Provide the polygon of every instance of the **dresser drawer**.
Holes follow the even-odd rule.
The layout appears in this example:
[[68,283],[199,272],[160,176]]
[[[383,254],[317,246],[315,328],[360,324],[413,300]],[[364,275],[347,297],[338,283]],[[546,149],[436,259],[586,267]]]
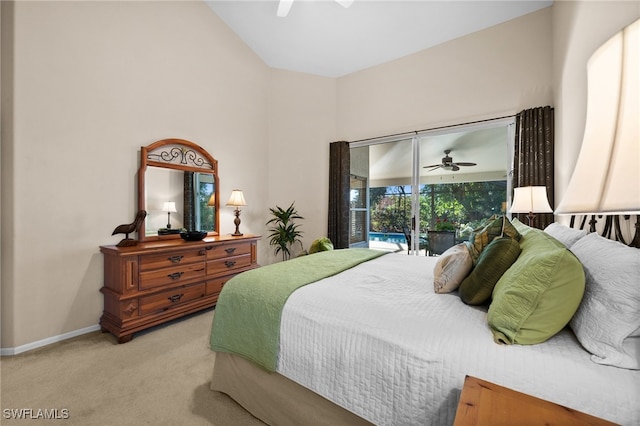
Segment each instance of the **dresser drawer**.
[[218,278],[207,280],[206,285],[206,291],[207,295],[218,294],[220,293],[223,287],[234,275],[231,275]]
[[149,296],[141,297],[140,300],[140,315],[166,310],[184,303],[204,297],[206,292],[206,287],[204,283],[200,284],[183,286]]
[[140,273],[139,289],[142,290],[169,284],[175,285],[192,280],[205,277],[205,269],[204,262],[201,261],[200,263],[196,263],[180,265],[175,267],[143,272]]
[[202,262],[205,257],[205,251],[201,248],[196,249],[174,252],[140,256],[140,270],[143,271],[168,267],[198,262]]
[[227,243],[214,246],[208,247],[206,252],[207,260],[219,259],[242,255],[251,253],[251,244],[247,242],[238,242],[236,243]]
[[245,268],[251,266],[251,254],[242,254],[244,255],[230,257],[221,259],[212,260],[207,262],[207,276],[209,276],[229,273],[239,269]]

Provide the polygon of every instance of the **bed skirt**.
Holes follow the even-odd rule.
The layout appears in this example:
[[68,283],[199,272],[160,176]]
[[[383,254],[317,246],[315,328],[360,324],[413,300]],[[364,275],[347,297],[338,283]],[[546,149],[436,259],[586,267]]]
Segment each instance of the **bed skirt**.
[[283,376],[277,373],[271,373],[238,356],[223,352],[216,352],[215,364],[210,388],[214,391],[225,393],[256,417],[269,425],[286,426],[298,426],[302,424],[325,425],[329,426],[342,425],[371,425],[371,423]]

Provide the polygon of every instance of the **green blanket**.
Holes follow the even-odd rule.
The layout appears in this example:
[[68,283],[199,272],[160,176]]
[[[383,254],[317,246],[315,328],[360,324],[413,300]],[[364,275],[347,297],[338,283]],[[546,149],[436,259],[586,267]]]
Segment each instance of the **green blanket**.
[[210,340],[211,350],[235,353],[252,361],[269,371],[275,371],[279,346],[280,324],[282,308],[291,293],[302,286],[336,274],[371,259],[386,253],[369,249],[343,249],[321,252],[270,265],[245,272],[235,276],[225,284],[217,302]]

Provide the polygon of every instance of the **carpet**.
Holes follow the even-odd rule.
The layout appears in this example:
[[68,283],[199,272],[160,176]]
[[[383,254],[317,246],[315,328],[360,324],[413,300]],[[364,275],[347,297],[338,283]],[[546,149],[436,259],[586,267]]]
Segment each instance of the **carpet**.
[[51,424],[78,425],[212,425],[217,426],[264,425],[227,396],[209,389],[215,354],[207,347],[214,310],[208,310],[136,334],[130,342],[120,345],[110,333],[94,332],[18,355],[0,358],[0,404],[2,409],[0,421],[3,425]]

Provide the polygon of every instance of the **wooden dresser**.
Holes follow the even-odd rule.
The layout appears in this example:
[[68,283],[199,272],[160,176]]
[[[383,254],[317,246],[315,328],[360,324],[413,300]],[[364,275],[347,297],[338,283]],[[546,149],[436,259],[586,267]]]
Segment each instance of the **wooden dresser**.
[[259,236],[245,235],[240,237],[224,236],[209,237],[200,242],[188,242],[178,239],[142,242],[132,247],[101,246],[100,249],[104,256],[104,285],[101,290],[104,295],[104,311],[100,321],[101,331],[113,333],[121,344],[132,339],[134,333],[165,322],[215,305],[223,285],[232,277],[241,272],[258,267],[256,246]]

